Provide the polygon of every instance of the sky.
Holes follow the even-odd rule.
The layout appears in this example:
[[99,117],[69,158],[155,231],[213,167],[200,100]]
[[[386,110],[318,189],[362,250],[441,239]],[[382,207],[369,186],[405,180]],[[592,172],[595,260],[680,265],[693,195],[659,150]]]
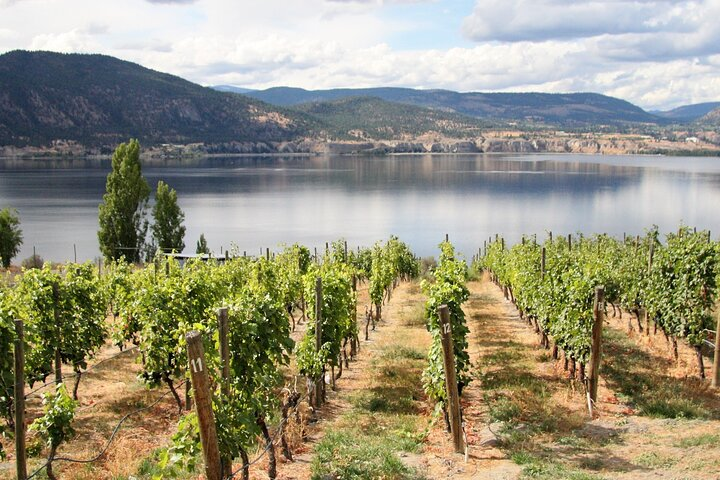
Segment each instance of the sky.
[[668,109],[685,104],[720,100],[720,0],[446,0],[113,0],[0,0],[0,53],[18,49],[107,54],[205,85],[230,85],[259,89],[275,86],[290,86],[311,89],[388,86],[475,91],[595,92],[623,98],[649,110]]

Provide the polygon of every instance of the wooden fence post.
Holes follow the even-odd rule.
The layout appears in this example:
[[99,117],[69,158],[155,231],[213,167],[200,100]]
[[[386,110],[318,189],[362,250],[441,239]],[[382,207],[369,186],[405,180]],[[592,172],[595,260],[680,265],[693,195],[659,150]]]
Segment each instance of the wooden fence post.
[[449,316],[449,310],[447,305],[441,305],[438,309],[440,321],[443,356],[448,402],[448,408],[451,431],[455,451],[459,453],[464,453],[465,448],[460,415],[460,406],[458,388],[455,368],[454,349],[452,335],[452,328]]
[[712,386],[716,388],[720,388],[720,312],[716,313],[717,317],[715,341],[714,360]]
[[195,406],[198,417],[205,467],[205,473],[208,480],[221,480],[220,458],[217,434],[212,407],[212,402],[207,369],[201,335],[196,331],[191,331],[186,335],[188,356],[195,402]]
[[14,365],[15,373],[14,399],[15,415],[15,434],[16,464],[17,480],[25,480],[27,477],[25,430],[25,408],[24,379],[24,332],[23,321],[15,319],[15,326],[16,336],[14,346],[15,360]]
[[590,414],[592,415],[592,403],[597,401],[597,397],[601,351],[603,319],[604,286],[597,286],[595,289],[595,296],[593,308],[594,323],[592,329],[592,337],[591,354],[589,370],[589,381],[588,391],[590,400],[589,405]]
[[[322,283],[322,279],[317,276],[315,287],[315,324],[316,346],[316,351],[319,352],[322,347],[322,306],[323,302]],[[323,399],[324,381],[324,369],[319,379],[316,380],[315,389],[315,402],[317,409],[321,407]]]

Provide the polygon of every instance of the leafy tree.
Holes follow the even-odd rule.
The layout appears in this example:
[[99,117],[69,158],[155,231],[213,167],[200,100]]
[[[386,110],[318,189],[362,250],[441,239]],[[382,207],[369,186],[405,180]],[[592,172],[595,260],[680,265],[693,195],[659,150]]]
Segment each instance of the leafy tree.
[[196,253],[199,254],[209,254],[210,252],[205,236],[201,233],[200,237],[196,245]]
[[159,248],[164,252],[169,252],[173,251],[181,252],[185,246],[183,240],[185,233],[185,227],[181,224],[184,220],[184,214],[177,202],[177,192],[162,181],[158,181],[155,202],[152,213],[154,219],[154,223],[152,227],[153,238]]
[[99,206],[99,225],[98,238],[101,250],[106,259],[116,260],[123,257],[132,262],[138,262],[145,243],[145,237],[147,230],[147,222],[145,218],[145,211],[150,191],[148,184],[142,175],[139,157],[140,148],[138,140],[130,140],[129,142],[120,144],[114,152],[112,160],[112,170],[107,178],[106,187],[106,192],[103,197],[103,201]]
[[22,232],[19,227],[20,222],[17,211],[6,208],[0,211],[0,260],[4,268],[8,268],[12,259],[19,251],[20,245],[23,243]]

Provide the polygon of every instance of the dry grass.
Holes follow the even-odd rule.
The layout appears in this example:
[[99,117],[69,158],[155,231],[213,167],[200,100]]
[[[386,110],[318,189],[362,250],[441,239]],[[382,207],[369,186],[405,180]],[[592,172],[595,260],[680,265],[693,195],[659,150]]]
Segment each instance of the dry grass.
[[[140,368],[136,362],[137,350],[131,350],[101,364],[82,376],[78,394],[80,404],[77,410],[74,425],[77,434],[59,449],[59,456],[81,459],[88,459],[97,455],[105,446],[114,428],[125,414],[150,404],[167,391],[166,389],[149,390],[136,378]],[[165,444],[178,419],[177,407],[169,395],[154,407],[129,418],[122,426],[106,454],[97,461],[89,465],[64,462],[54,464],[54,469],[59,478],[84,480],[97,479],[116,479],[135,473],[145,457],[155,449]],[[29,474],[43,464],[47,453],[31,432],[28,436],[28,444],[38,453],[28,459]],[[27,402],[28,422],[42,414],[41,398],[34,395]],[[94,365],[119,353],[117,347],[107,344],[89,365]],[[0,478],[13,478],[14,449],[10,448],[8,462],[0,472]]]
[[718,457],[720,446],[712,442],[720,428],[718,395],[704,383],[688,377],[686,367],[670,358],[667,352],[635,335],[628,338],[623,321],[621,331],[612,319],[605,332],[599,396],[594,420],[588,416],[584,400],[584,386],[568,379],[561,361],[553,361],[547,351],[538,346],[538,338],[532,329],[519,320],[514,309],[491,284],[484,282],[472,286],[473,296],[499,308],[487,307],[476,313],[471,329],[481,357],[477,373],[488,404],[484,419],[495,421],[502,448],[523,470],[513,478],[580,479],[720,478],[719,462],[707,460]]

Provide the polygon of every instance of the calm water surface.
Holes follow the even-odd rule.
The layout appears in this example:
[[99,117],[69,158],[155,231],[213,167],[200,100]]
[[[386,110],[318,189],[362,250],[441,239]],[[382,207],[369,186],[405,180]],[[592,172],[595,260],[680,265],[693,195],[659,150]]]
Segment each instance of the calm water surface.
[[[261,246],[276,249],[280,244],[298,242],[311,247],[324,247],[324,243],[344,236],[351,246],[368,245],[393,233],[409,243],[419,255],[436,255],[436,247],[446,232],[460,250],[469,257],[488,236],[501,233],[510,241],[517,241],[523,233],[543,235],[551,229],[555,234],[604,232],[618,236],[640,233],[655,223],[664,231],[676,229],[680,222],[720,234],[720,159],[629,156],[515,155],[425,155],[390,157],[250,157],[206,158],[184,165],[172,162],[144,166],[144,174],[153,189],[161,179],[178,191],[179,202],[186,215],[186,251],[193,252],[199,235],[203,232],[215,253],[233,246],[250,254],[259,254]],[[104,190],[110,161],[65,160],[55,169],[46,160],[0,160],[0,207],[11,206],[19,210],[25,241],[17,260],[31,256],[34,247],[46,260],[73,260],[75,244],[79,261],[98,257],[97,209]]]

